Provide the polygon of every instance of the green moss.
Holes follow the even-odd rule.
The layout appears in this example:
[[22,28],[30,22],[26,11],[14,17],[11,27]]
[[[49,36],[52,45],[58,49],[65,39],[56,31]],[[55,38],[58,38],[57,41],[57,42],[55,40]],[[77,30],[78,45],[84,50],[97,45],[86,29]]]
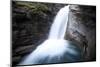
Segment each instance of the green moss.
[[17,2],[17,7],[27,10],[31,10],[34,15],[35,13],[38,14],[36,13],[42,14],[48,11],[49,10],[47,6],[44,4],[38,3],[26,2]]

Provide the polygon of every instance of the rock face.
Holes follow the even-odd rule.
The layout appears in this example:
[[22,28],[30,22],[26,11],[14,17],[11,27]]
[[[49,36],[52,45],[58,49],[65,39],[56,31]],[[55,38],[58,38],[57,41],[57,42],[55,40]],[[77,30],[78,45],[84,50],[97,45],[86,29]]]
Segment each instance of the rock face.
[[66,36],[65,38],[74,42],[78,43],[78,47],[79,45],[81,49],[83,49],[84,62],[85,61],[89,61],[93,60],[91,61],[95,60],[96,56],[96,7],[94,6],[85,6],[79,5],[81,6],[75,5],[71,5],[70,8],[69,19],[68,26],[66,32]]
[[36,3],[31,2],[17,1],[13,1],[12,4],[12,59],[13,65],[17,65],[15,64],[19,63],[20,60],[22,60],[22,58],[31,52],[48,37],[49,30],[51,25],[53,21],[55,16],[60,9],[65,5],[63,4],[56,4],[42,3],[34,2]]
[[[45,40],[47,39],[50,28],[55,16],[56,16],[57,12],[64,6],[66,5],[64,4],[58,4],[42,3],[34,2],[36,3],[31,2],[17,1],[13,1],[12,4],[12,64],[15,65],[19,63],[22,59],[25,56],[31,52],[40,44]],[[66,30],[66,34],[65,39],[75,42],[83,49],[83,55],[85,59],[86,60],[90,61],[91,60],[95,60],[95,56],[96,38],[96,19],[95,6],[83,6],[71,5],[70,8],[69,19],[68,26]]]

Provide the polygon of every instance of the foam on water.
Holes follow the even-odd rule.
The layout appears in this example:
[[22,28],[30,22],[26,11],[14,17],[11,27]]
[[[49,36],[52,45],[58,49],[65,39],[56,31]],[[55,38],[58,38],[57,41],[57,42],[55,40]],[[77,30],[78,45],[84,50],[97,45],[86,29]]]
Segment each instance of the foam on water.
[[60,10],[57,14],[51,27],[49,35],[47,40],[46,40],[41,44],[30,54],[25,58],[24,59],[20,64],[20,65],[35,64],[39,64],[54,63],[58,63],[69,62],[73,62],[80,61],[80,52],[79,48],[71,43],[70,41],[64,40],[64,38],[67,26],[68,20],[69,6],[70,5],[66,6],[60,9]]

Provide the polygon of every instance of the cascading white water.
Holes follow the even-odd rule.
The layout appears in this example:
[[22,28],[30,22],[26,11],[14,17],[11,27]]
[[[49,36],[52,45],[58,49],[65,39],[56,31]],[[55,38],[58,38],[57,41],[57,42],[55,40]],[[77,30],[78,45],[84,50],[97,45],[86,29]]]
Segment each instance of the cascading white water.
[[51,27],[49,35],[47,40],[46,40],[39,46],[29,55],[25,58],[24,59],[19,65],[35,64],[39,64],[52,63],[71,62],[79,61],[80,60],[79,51],[76,46],[75,46],[70,42],[66,40],[64,40],[64,37],[67,26],[68,19],[69,7],[69,6],[70,5],[66,6],[60,9],[60,10],[57,14]]
[[70,5],[66,6],[60,9],[60,10],[57,14],[53,23],[50,30],[49,39],[64,39],[66,29],[68,21],[68,16],[69,10],[69,6]]

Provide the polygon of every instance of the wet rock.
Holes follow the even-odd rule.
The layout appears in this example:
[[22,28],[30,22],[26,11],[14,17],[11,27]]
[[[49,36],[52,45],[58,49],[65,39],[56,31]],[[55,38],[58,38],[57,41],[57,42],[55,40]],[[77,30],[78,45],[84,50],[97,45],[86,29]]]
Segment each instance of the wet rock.
[[[13,60],[13,64],[16,65],[18,63],[19,63],[20,60],[22,60],[22,58],[31,52],[39,45],[45,40],[47,39],[50,27],[53,21],[55,16],[59,10],[61,8],[65,5],[61,4],[54,4],[42,3],[34,2],[36,3],[31,2],[17,1],[13,1],[12,4],[12,57],[15,58],[11,60]],[[17,61],[16,59],[17,57]]]
[[85,58],[84,60],[88,61],[93,60],[95,60],[96,56],[95,52],[96,48],[95,49],[96,43],[95,39],[96,41],[96,7],[94,6],[85,6],[79,5],[81,6],[75,5],[71,5],[70,7],[69,20],[67,29],[66,33],[66,37],[65,38],[67,39],[75,42],[78,43],[78,47],[79,45],[82,50],[83,48],[83,55]]

